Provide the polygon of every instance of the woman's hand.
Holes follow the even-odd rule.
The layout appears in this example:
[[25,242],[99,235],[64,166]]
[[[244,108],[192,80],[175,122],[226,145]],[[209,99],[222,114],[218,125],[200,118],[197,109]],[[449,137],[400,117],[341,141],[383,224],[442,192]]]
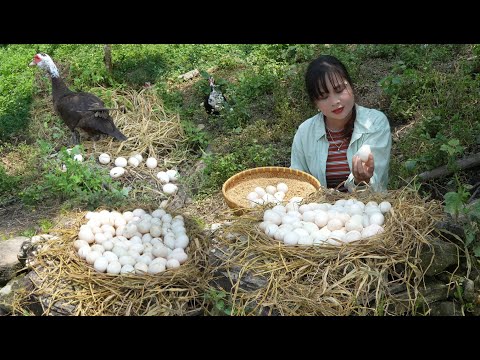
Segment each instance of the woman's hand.
[[352,172],[354,176],[356,185],[362,182],[369,183],[370,179],[373,175],[374,171],[374,160],[373,155],[374,154],[370,153],[368,159],[365,163],[361,161],[358,155],[353,156],[352,161]]

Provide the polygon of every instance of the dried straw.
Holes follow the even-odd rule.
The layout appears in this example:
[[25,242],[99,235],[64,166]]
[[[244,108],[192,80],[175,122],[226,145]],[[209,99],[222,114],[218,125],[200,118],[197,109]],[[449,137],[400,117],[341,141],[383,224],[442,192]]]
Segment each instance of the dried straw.
[[194,222],[184,215],[185,223],[190,239],[190,244],[186,251],[190,258],[178,269],[170,270],[154,275],[113,275],[97,272],[76,254],[73,243],[77,238],[79,228],[84,219],[85,213],[81,213],[71,229],[54,229],[59,239],[46,241],[39,252],[32,267],[31,279],[34,284],[33,290],[16,293],[13,305],[13,314],[25,314],[32,305],[32,300],[40,300],[43,310],[43,315],[61,314],[82,315],[119,315],[124,316],[137,315],[155,316],[160,315],[186,315],[201,312],[203,308],[201,289],[205,288],[208,272],[204,271],[206,255],[206,240]]
[[[367,191],[348,194],[327,190],[312,195],[304,202],[333,202],[339,199],[356,198],[363,201],[390,201],[393,207],[391,213],[386,216],[385,232],[365,240],[340,246],[330,246],[288,247],[266,236],[257,226],[264,211],[252,210],[247,214],[233,220],[233,224],[217,239],[225,261],[212,270],[231,274],[236,269],[241,269],[238,277],[231,275],[232,314],[249,315],[263,313],[289,315],[372,315],[406,313],[413,314],[420,299],[419,289],[423,283],[423,275],[430,264],[420,264],[419,257],[423,244],[428,245],[430,236],[442,214],[442,207],[438,202],[422,200],[415,191],[406,188],[380,194]],[[266,285],[253,291],[241,287],[241,283],[248,275],[250,279],[256,275],[267,280]],[[408,296],[402,302],[394,296],[394,289],[406,289]]]

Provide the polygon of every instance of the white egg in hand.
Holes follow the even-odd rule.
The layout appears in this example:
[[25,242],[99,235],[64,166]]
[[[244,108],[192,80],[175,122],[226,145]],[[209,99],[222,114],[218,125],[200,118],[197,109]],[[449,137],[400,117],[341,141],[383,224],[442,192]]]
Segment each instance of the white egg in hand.
[[363,162],[366,162],[368,159],[369,155],[371,152],[371,150],[370,145],[365,144],[361,146],[357,153],[357,154]]

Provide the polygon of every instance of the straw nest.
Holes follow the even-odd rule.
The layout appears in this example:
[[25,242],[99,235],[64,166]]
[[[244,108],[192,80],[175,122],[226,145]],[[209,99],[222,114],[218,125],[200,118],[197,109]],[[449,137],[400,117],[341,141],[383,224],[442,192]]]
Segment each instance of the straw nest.
[[[339,199],[355,198],[364,201],[391,201],[393,211],[386,217],[385,232],[365,240],[340,246],[330,246],[288,247],[266,236],[257,226],[263,215],[263,211],[255,209],[240,217],[234,219],[232,224],[216,240],[225,260],[214,269],[215,274],[228,273],[232,287],[230,291],[232,314],[243,315],[270,314],[293,315],[395,315],[398,309],[403,309],[402,313],[415,314],[416,303],[421,297],[419,290],[423,283],[423,273],[430,264],[422,264],[418,259],[423,246],[428,244],[436,223],[442,216],[442,208],[439,202],[422,200],[414,190],[405,189],[379,193],[368,191],[346,194],[329,190],[314,193],[304,202],[333,202]],[[241,287],[242,280],[249,281],[256,276],[264,278],[266,285],[252,291]],[[393,294],[398,287],[406,290],[407,298],[401,301]],[[239,270],[238,276],[230,275]]]
[[55,229],[51,232],[58,234],[58,239],[46,241],[37,255],[31,267],[31,279],[34,284],[31,290],[16,293],[13,305],[13,314],[23,314],[40,302],[43,309],[43,315],[53,315],[65,313],[73,315],[91,315],[128,316],[143,315],[147,316],[170,315],[185,315],[201,313],[203,308],[202,290],[207,282],[205,269],[207,241],[194,221],[184,216],[190,243],[186,250],[189,258],[180,268],[155,275],[113,275],[96,272],[93,267],[80,258],[73,247],[73,243],[77,238],[78,230],[84,221],[85,211],[77,216],[74,226],[68,229]]
[[[108,90],[111,98],[112,108],[119,109],[124,109],[125,112],[115,110],[110,112],[115,124],[128,139],[120,142],[110,137],[95,144],[96,156],[105,151],[113,156],[123,156],[130,154],[141,153],[145,156],[159,159],[171,154],[176,150],[187,140],[178,114],[168,114],[163,107],[163,102],[151,88],[139,90]],[[105,93],[105,89],[100,89]]]
[[[107,153],[112,157],[112,162],[108,165],[100,165],[109,169],[114,168],[113,162],[116,157],[122,156],[126,158],[138,153],[143,154],[144,160],[138,167],[127,166],[125,174],[116,180],[132,187],[130,197],[135,199],[137,195],[154,193],[163,196],[163,192],[159,191],[162,184],[156,176],[157,172],[175,168],[187,158],[186,137],[178,114],[169,114],[164,110],[163,103],[154,90],[149,88],[138,90],[107,90],[100,87],[99,91],[103,93],[102,98],[110,97],[111,107],[117,109],[125,109],[125,112],[113,110],[109,112],[119,130],[129,138],[125,141],[120,142],[110,137],[105,137],[98,141],[82,141],[87,157],[92,156],[97,161],[100,154]],[[147,157],[155,157],[158,162],[157,168],[151,169],[144,164]]]

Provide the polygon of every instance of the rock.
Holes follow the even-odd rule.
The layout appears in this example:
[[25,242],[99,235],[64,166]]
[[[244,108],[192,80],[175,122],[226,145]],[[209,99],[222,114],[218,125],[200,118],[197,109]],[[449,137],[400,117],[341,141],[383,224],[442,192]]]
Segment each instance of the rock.
[[23,274],[9,281],[4,287],[0,289],[0,310],[5,314],[11,313],[14,296],[15,292],[20,289],[25,288],[25,274]]
[[460,250],[456,245],[436,238],[433,238],[430,242],[430,246],[424,244],[420,257],[420,264],[425,272],[425,276],[432,276],[438,274],[447,268],[452,265],[458,265],[460,258]]
[[466,278],[463,281],[463,297],[464,301],[468,303],[472,303],[474,302],[476,297],[475,294],[475,290],[474,281]]
[[23,236],[19,236],[5,241],[0,241],[0,286],[3,286],[16,276],[17,272],[21,270],[23,266],[18,260],[17,255],[22,245],[28,238]]
[[460,305],[453,301],[443,301],[441,302],[437,302],[430,305],[430,316],[463,316]]

